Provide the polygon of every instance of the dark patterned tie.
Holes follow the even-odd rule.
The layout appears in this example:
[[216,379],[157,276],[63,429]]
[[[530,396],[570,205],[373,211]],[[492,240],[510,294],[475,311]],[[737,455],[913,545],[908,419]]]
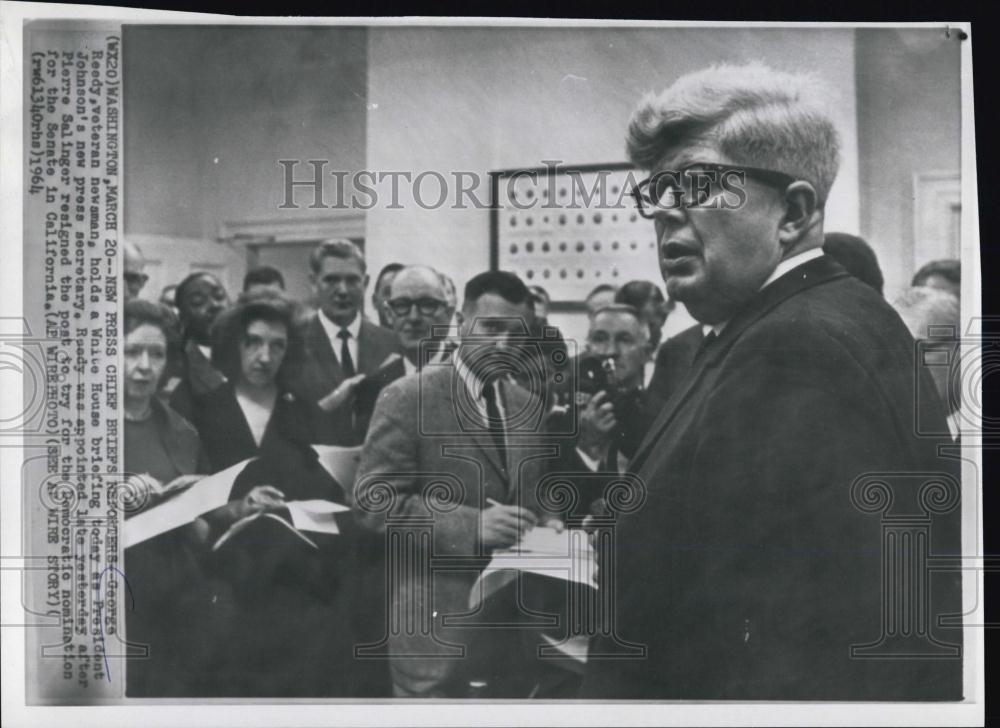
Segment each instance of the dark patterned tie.
[[488,426],[503,463],[506,459],[505,450],[506,443],[504,422],[497,402],[499,382],[490,382],[483,387],[482,395],[486,404],[486,410],[488,421]]
[[355,376],[355,367],[348,344],[351,334],[347,329],[341,329],[336,336],[341,340],[340,355],[340,362],[345,378],[349,378]]

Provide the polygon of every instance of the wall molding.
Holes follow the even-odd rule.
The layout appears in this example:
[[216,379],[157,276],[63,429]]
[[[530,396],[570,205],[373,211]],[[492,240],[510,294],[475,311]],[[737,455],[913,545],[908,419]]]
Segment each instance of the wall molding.
[[278,218],[240,221],[227,221],[220,223],[217,241],[238,245],[257,245],[269,243],[298,243],[329,238],[365,238],[365,214],[352,211],[343,214],[300,218]]

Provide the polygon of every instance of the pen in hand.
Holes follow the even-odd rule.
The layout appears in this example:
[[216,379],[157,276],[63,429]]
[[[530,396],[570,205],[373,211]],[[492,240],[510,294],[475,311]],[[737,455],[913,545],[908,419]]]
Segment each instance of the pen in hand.
[[532,528],[535,523],[535,516],[531,511],[518,506],[503,504],[487,496],[486,501],[491,507],[482,510],[482,543],[489,548],[502,548],[512,546],[520,540],[523,533]]

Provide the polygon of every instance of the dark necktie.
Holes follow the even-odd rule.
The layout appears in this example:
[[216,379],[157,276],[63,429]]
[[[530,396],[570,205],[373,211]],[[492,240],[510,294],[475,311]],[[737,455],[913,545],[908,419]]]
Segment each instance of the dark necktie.
[[340,355],[340,362],[345,378],[349,378],[355,376],[355,367],[348,344],[351,334],[347,329],[341,329],[336,336],[341,340]]
[[692,363],[699,362],[704,357],[708,351],[714,344],[718,338],[717,334],[713,329],[704,337],[697,350]]
[[505,461],[506,457],[505,450],[506,445],[504,424],[497,400],[499,382],[490,382],[483,387],[482,395],[485,401],[489,429],[501,457],[501,462]]

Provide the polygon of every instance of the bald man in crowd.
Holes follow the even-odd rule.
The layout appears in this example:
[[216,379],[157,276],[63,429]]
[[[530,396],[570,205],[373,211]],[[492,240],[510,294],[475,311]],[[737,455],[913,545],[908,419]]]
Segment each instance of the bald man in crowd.
[[359,431],[367,431],[378,394],[386,385],[400,378],[418,372],[425,364],[442,362],[453,350],[455,345],[446,338],[455,308],[449,303],[443,277],[434,269],[424,266],[403,267],[395,273],[382,302],[384,319],[396,337],[400,354],[394,356],[359,383],[354,403],[355,421]]
[[139,297],[140,292],[148,280],[148,275],[144,272],[145,264],[145,259],[138,245],[126,238],[122,245],[124,256],[124,265],[123,276],[125,284],[125,302]]
[[[411,374],[419,370],[427,362],[440,360],[445,352],[447,329],[455,310],[449,299],[444,280],[440,273],[427,266],[411,266],[403,269],[397,273],[391,284],[385,307],[386,318],[396,335],[403,354],[402,361],[406,374]],[[430,358],[421,359],[421,342],[424,342],[423,355]]]

